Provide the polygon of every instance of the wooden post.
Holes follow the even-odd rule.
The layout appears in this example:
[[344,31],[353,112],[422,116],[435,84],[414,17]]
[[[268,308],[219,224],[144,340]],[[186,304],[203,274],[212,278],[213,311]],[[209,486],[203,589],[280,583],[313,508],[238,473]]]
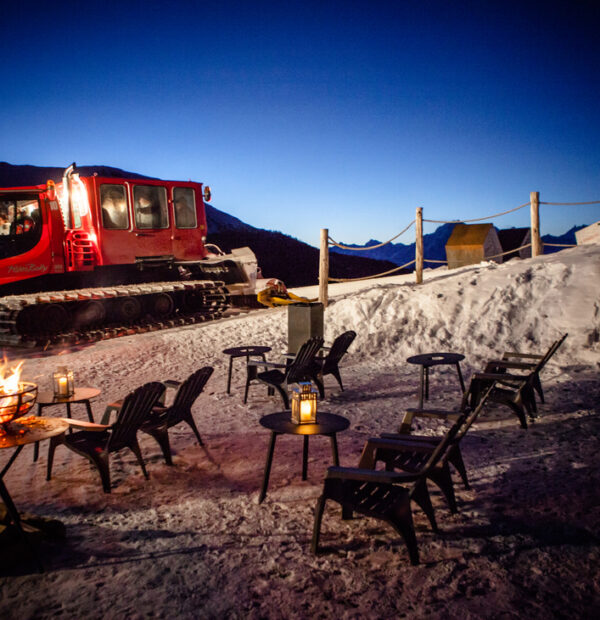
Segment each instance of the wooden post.
[[319,300],[323,305],[325,309],[328,304],[328,282],[329,270],[328,229],[321,229],[320,240],[320,250],[319,273]]
[[540,234],[539,207],[539,192],[531,192],[530,195],[531,229],[531,252],[532,258],[543,254],[543,246]]
[[419,206],[416,210],[416,237],[415,258],[416,260],[415,265],[416,283],[421,284],[423,280],[423,227],[422,208]]

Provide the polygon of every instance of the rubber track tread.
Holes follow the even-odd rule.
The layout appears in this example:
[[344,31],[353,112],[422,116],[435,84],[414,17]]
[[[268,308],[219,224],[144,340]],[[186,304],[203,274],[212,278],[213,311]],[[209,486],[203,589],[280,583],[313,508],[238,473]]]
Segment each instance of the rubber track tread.
[[[93,342],[118,337],[200,323],[221,318],[231,306],[230,297],[222,281],[198,281],[166,282],[112,286],[106,287],[11,296],[0,299],[0,344],[10,346],[21,346],[32,347],[36,346],[73,345]],[[26,307],[48,304],[85,302],[92,300],[107,300],[123,297],[140,297],[151,294],[191,292],[202,295],[202,300],[193,311],[186,312],[182,307],[172,316],[159,320],[145,318],[133,325],[116,325],[112,323],[108,325],[94,327],[88,330],[66,330],[60,333],[43,337],[23,335],[19,334],[16,326],[18,314]]]

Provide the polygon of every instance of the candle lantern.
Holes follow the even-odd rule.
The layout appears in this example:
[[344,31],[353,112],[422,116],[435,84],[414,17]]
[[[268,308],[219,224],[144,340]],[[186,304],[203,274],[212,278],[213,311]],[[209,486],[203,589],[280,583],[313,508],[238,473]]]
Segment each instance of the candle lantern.
[[67,367],[59,367],[53,375],[53,379],[54,393],[55,397],[63,398],[67,398],[73,395],[74,391],[74,384],[73,371],[68,369]]
[[317,391],[310,382],[298,382],[299,388],[292,388],[291,407],[291,419],[294,424],[316,423],[317,399]]

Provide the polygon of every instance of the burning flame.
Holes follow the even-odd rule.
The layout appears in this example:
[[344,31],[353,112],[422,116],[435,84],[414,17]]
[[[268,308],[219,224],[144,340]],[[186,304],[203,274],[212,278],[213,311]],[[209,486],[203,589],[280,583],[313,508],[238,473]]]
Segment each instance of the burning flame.
[[14,367],[9,367],[9,363],[5,357],[1,366],[0,364],[0,394],[9,395],[18,393],[20,389],[20,382],[22,367],[25,361],[21,361]]
[[[22,415],[31,409],[35,400],[30,398],[26,400],[22,400],[22,392],[24,384],[20,382],[23,361],[19,362],[16,366],[10,367],[6,356],[0,366],[0,425],[10,422],[15,416]],[[0,426],[0,434],[5,434],[6,429]]]

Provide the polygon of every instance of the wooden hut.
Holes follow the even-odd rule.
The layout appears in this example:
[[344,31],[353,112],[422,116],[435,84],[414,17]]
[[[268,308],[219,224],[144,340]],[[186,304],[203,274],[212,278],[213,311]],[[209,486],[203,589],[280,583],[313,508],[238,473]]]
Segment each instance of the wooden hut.
[[523,259],[531,257],[531,246],[518,250],[518,248],[531,243],[531,232],[530,228],[512,228],[508,229],[499,230],[497,234],[502,248],[502,252],[507,252],[514,250],[509,254],[503,255],[503,262],[518,256]]
[[[490,222],[485,224],[456,224],[450,237],[445,245],[448,268],[455,268],[478,263],[503,252],[496,230]],[[502,257],[490,259],[496,262],[502,262]]]
[[579,230],[575,232],[575,234],[577,245],[594,244],[600,244],[600,221]]

